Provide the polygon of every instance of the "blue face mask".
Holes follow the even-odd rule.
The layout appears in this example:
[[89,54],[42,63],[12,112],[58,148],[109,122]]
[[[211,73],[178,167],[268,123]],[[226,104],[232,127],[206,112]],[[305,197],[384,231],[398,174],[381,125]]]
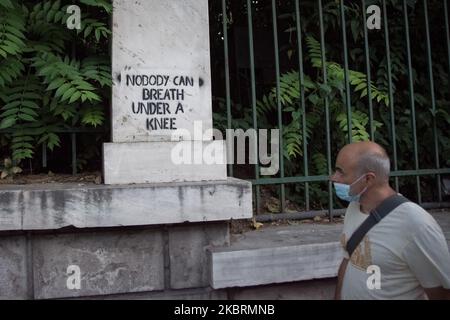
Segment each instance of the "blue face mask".
[[337,196],[341,199],[348,202],[359,201],[360,198],[362,194],[366,191],[367,187],[361,192],[359,194],[355,195],[350,195],[350,190],[351,186],[357,182],[366,175],[363,175],[360,177],[351,184],[349,184],[351,185],[334,182],[335,191]]

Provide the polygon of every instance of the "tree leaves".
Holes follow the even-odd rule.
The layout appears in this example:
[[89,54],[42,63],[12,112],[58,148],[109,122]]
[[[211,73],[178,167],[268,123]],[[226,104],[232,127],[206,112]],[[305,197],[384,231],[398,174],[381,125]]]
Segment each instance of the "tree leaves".
[[23,159],[32,158],[34,153],[33,148],[33,144],[34,138],[25,132],[21,130],[13,133],[13,138],[11,142],[12,156],[13,160],[18,162]]
[[23,63],[20,58],[16,57],[9,56],[9,57],[0,61],[0,88],[5,86],[11,83],[21,75],[25,71],[25,67]]
[[[332,112],[337,112],[336,120],[338,124],[339,134],[337,138],[344,135],[348,132],[347,117],[343,111],[345,107],[342,97],[345,89],[344,83],[345,79],[344,69],[340,64],[330,61],[325,61],[327,72],[327,82],[323,82],[322,71],[322,55],[320,43],[312,37],[306,37],[308,59],[317,71],[317,78],[311,79],[309,75],[304,74],[302,83],[305,95],[305,107],[307,111],[304,122],[307,142],[313,139],[312,133],[315,128],[322,123],[325,110],[325,97]],[[283,154],[286,159],[292,161],[298,157],[303,156],[303,109],[301,104],[300,75],[298,71],[289,71],[280,75],[279,93],[275,86],[271,88],[269,93],[257,102],[257,110],[260,117],[276,118],[278,99],[284,113],[290,115],[284,118],[283,135]],[[355,141],[368,140],[370,136],[368,132],[368,115],[352,107],[352,136]],[[367,77],[364,73],[348,69],[349,81],[353,95],[353,101],[357,101],[367,95],[368,89]],[[373,101],[382,102],[388,104],[388,95],[376,87],[373,83],[369,83],[371,91],[371,97]],[[327,170],[326,161],[322,150],[314,150],[314,152],[323,155],[315,157],[316,168],[320,174],[326,174]],[[375,130],[381,126],[380,122],[374,121]]]
[[46,145],[52,152],[54,148],[56,146],[60,147],[60,140],[59,136],[52,132],[45,132],[41,137],[38,142],[38,144],[46,143]]
[[4,94],[2,99],[4,103],[0,110],[3,112],[0,115],[1,122],[0,123],[0,129],[6,129],[12,127],[20,120],[34,122],[38,116],[37,110],[39,109],[39,105],[35,102],[40,100],[42,98],[34,91],[43,88],[36,84],[37,80],[35,77],[28,77],[28,79],[22,79],[16,82],[15,86],[2,89]]
[[12,9],[14,7],[12,2],[10,1],[12,0],[0,0],[0,7],[3,7],[8,9]]
[[34,157],[34,146],[42,144],[51,150],[60,145],[59,131],[62,127],[99,126],[104,123],[104,108],[101,103],[109,97],[109,89],[112,85],[110,65],[110,58],[101,56],[107,53],[105,41],[111,33],[108,25],[109,15],[112,11],[111,2],[104,0],[80,1],[81,5],[91,7],[89,11],[82,8],[82,30],[68,30],[66,24],[69,15],[66,11],[68,5],[62,6],[62,0],[39,1],[36,5],[29,1],[17,6],[15,1],[7,0],[0,0],[0,126],[2,142],[7,141],[11,149],[11,156],[14,161]]
[[20,55],[23,51],[26,45],[24,41],[25,39],[24,33],[25,29],[25,17],[21,14],[22,12],[21,10],[14,7],[11,2],[6,1],[2,4],[9,9],[3,10],[5,9],[0,10],[0,59],[2,58],[6,59],[9,56],[16,56]]
[[104,122],[104,114],[103,109],[99,106],[95,107],[91,107],[84,110],[82,110],[81,115],[82,113],[82,118],[81,122],[84,124],[89,125],[96,127]]
[[111,33],[111,32],[108,27],[107,24],[98,21],[94,19],[87,18],[83,18],[81,21],[81,27],[78,31],[77,29],[77,34],[81,34],[85,39],[89,37],[87,36],[94,35],[95,39],[98,43],[100,41],[103,36],[106,40],[108,38]]
[[106,71],[100,76],[98,72],[92,73],[92,69],[80,69],[82,62],[68,58],[67,55],[64,59],[55,55],[46,53],[36,57],[33,66],[36,67],[38,75],[44,77],[44,83],[48,85],[46,91],[54,91],[54,98],[58,98],[59,103],[70,103],[90,101],[89,102],[101,101],[100,96],[96,93],[96,89],[94,85],[87,81],[93,79],[98,81],[101,86],[112,84],[110,77],[105,77]]
[[312,156],[312,161],[314,165],[314,169],[315,169],[318,175],[327,175],[328,173],[328,163],[326,158],[324,154],[319,152],[318,153],[314,153]]

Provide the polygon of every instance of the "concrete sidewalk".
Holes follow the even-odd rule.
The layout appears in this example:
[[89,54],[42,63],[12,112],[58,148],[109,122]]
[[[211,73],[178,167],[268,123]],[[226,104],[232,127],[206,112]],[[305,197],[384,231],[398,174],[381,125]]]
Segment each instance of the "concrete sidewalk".
[[[232,235],[230,247],[212,248],[210,252],[211,274],[210,284],[215,289],[225,288],[259,286],[317,279],[328,279],[336,276],[338,267],[342,259],[343,250],[340,244],[339,239],[343,224],[302,224],[287,226],[271,226],[241,234]],[[429,211],[437,221],[443,230],[450,248],[450,209]]]
[[[233,234],[231,237],[231,248],[238,250],[254,248],[269,247],[276,247],[282,245],[293,245],[319,243],[338,241],[343,225],[342,223],[328,223],[326,224],[308,223],[299,224],[284,226],[268,226],[258,230],[254,230],[239,234]],[[450,209],[440,209],[438,210],[429,210],[429,211],[441,227],[449,245],[450,243]]]

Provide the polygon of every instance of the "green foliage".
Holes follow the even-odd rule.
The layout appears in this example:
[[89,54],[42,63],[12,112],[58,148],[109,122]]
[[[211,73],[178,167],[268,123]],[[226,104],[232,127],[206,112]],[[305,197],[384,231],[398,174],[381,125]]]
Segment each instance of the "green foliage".
[[[400,19],[389,19],[389,31],[390,45],[386,48],[384,31],[369,31],[369,45],[368,60],[371,73],[371,83],[367,82],[364,43],[364,21],[360,2],[343,2],[346,19],[348,62],[348,80],[350,87],[352,141],[368,140],[370,129],[374,130],[374,139],[386,148],[394,165],[393,148],[394,142],[397,150],[397,167],[401,170],[415,169],[414,156],[412,106],[414,102],[417,145],[420,168],[436,168],[434,140],[436,136],[440,167],[448,167],[450,163],[449,112],[449,65],[447,48],[432,43],[446,42],[445,35],[438,23],[430,24],[431,50],[434,80],[435,111],[432,105],[424,26],[423,1],[407,0],[409,22],[412,31],[410,35],[412,68],[408,73],[406,45],[404,35],[403,2],[399,0],[387,0],[386,5],[390,17],[400,17]],[[306,2],[300,3],[303,64],[304,74],[298,74],[298,51],[296,19],[292,1],[287,1],[286,5],[279,4],[279,11],[284,13],[279,18],[279,26],[283,25],[289,37],[279,37],[281,75],[278,102],[275,84],[259,99],[257,116],[271,119],[271,126],[277,126],[277,104],[282,107],[283,135],[283,146],[286,176],[303,175],[303,160],[309,164],[309,175],[328,175],[328,165],[333,166],[337,152],[348,140],[348,124],[343,53],[340,1],[323,1],[323,21],[326,56],[323,66],[321,45],[316,39],[320,38],[319,14],[316,2]],[[312,199],[319,199],[321,203],[328,203],[328,191],[325,184],[311,183],[309,191]],[[436,184],[424,176],[421,180],[423,200],[436,201]],[[416,197],[414,179],[399,178],[400,189],[413,199]],[[443,21],[443,3],[428,5],[428,12],[430,20]],[[331,165],[326,158],[327,151],[326,120],[328,115],[330,120]],[[304,185],[286,186],[288,195],[293,196],[304,191]],[[368,88],[370,88],[373,116],[372,129],[369,122]],[[411,103],[408,78],[411,73],[414,95]],[[308,146],[308,159],[304,159],[303,143]],[[255,6],[254,11],[270,11],[270,8]],[[298,97],[302,88],[305,94],[305,103]],[[393,141],[392,122],[395,126],[397,140]],[[299,89],[299,78],[304,78],[304,87]],[[377,1],[366,0],[366,5],[377,4]],[[323,68],[327,74],[327,80],[323,79]],[[387,48],[390,54],[390,65],[387,59]],[[298,196],[304,204],[304,195]],[[388,68],[392,77],[390,82]]]
[[[312,37],[307,37],[308,59],[311,63],[311,66],[317,70],[315,80],[306,74],[303,75],[302,88],[300,86],[300,76],[298,71],[290,71],[280,75],[279,102],[283,111],[287,116],[288,122],[283,128],[283,149],[285,158],[292,160],[303,156],[303,135],[302,124],[303,110],[301,105],[301,88],[304,91],[307,110],[305,122],[306,141],[314,140],[311,133],[323,120],[325,109],[325,98],[329,103],[329,107],[337,115],[334,119],[341,139],[345,138],[348,130],[344,91],[345,85],[345,77],[344,68],[336,62],[326,61],[327,81],[323,81],[322,72],[322,54],[319,42]],[[367,76],[361,72],[349,70],[349,83],[351,88],[352,104],[352,140],[357,141],[369,140],[369,117],[365,112],[356,109],[356,102],[367,96],[368,87],[370,84],[372,101],[380,103],[379,107],[390,104],[387,93],[379,89],[372,83],[367,83]],[[276,112],[277,102],[277,88],[273,87],[257,104],[259,115],[270,117],[271,113]],[[327,171],[326,160],[322,152],[313,148],[315,168],[322,174]],[[374,121],[375,130],[382,126],[382,122]]]
[[[345,75],[344,67],[335,62],[330,62],[326,61],[325,63],[327,71],[327,81],[331,87],[333,87],[342,91],[344,87]],[[367,75],[361,72],[352,70],[348,70],[349,82],[353,89],[354,93],[360,93],[359,98],[362,98],[368,95],[368,88]],[[322,69],[322,53],[320,44],[317,40],[310,36],[309,35],[306,39],[310,61],[315,68]],[[371,97],[378,102],[382,102],[387,106],[389,103],[389,99],[387,93],[379,90],[371,81],[370,85],[371,93]],[[324,87],[327,94],[331,91],[331,88]]]
[[[369,124],[369,118],[367,114],[358,110],[352,111],[352,140],[356,142],[357,141],[366,141],[370,140],[370,136],[368,132],[367,133],[367,128]],[[338,123],[340,129],[346,136],[348,132],[348,121],[346,113],[341,113],[337,115],[336,120]],[[382,123],[373,119],[373,124],[376,129],[381,127]]]
[[314,153],[312,156],[312,161],[314,165],[314,168],[317,174],[320,175],[327,175],[328,173],[328,169],[326,156],[322,153],[318,152],[319,153]]
[[19,2],[7,0],[0,0],[0,127],[2,139],[10,146],[12,160],[18,162],[27,158],[33,158],[35,146],[43,144],[50,150],[60,146],[60,131],[66,128],[88,126],[103,126],[105,119],[105,112],[109,97],[109,91],[112,84],[107,42],[111,33],[108,23],[109,15],[112,11],[111,1],[102,0],[81,0],[81,29],[69,30],[66,25],[70,14],[66,11],[71,2],[59,0],[41,1],[37,3],[30,1]]
[[3,88],[2,93],[2,99],[4,103],[2,108],[2,112],[0,116],[4,119],[0,124],[0,129],[4,129],[15,126],[19,122],[34,122],[39,115],[37,112],[40,108],[38,104],[42,98],[37,92],[43,87],[38,84],[36,77],[27,76],[27,78],[16,81],[13,86]]

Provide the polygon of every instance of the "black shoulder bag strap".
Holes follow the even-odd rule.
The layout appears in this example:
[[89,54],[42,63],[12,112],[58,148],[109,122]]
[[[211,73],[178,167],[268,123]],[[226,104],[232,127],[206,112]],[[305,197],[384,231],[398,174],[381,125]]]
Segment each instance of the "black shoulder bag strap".
[[350,257],[363,238],[372,227],[374,226],[392,211],[400,205],[405,202],[409,202],[409,200],[401,195],[396,194],[386,199],[376,208],[371,211],[368,218],[358,227],[347,242],[346,249]]

